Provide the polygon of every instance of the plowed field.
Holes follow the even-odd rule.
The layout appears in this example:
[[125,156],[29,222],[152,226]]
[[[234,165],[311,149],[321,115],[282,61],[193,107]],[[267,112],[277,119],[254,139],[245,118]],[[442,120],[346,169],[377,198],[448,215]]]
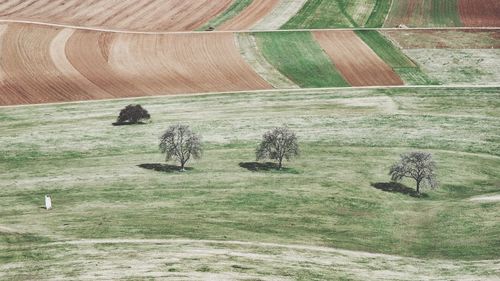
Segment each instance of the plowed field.
[[391,85],[402,85],[403,82],[390,66],[389,66],[352,31],[319,31],[313,33],[315,38],[334,63],[339,72],[343,75],[344,79],[353,86]]
[[232,33],[202,34],[135,35],[43,27],[25,24],[11,24],[0,29],[2,58],[0,65],[0,105],[73,101],[80,100],[198,92],[253,90],[273,88],[249,66],[241,56]]
[[231,0],[170,0],[166,1],[158,0],[123,0],[119,1],[113,0],[88,1],[74,0],[30,0],[22,1],[8,0],[0,2],[0,19],[9,19],[34,21],[90,27],[133,30],[140,31],[183,31],[196,29],[229,7]]
[[486,27],[491,26],[496,27],[500,26],[500,1],[496,0],[459,0],[459,10],[462,21],[465,26],[480,27]]

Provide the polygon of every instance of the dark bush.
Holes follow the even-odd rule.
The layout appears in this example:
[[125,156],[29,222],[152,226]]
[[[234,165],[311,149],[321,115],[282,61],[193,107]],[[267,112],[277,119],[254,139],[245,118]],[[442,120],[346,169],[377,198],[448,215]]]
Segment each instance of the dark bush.
[[116,122],[115,125],[136,124],[141,122],[141,121],[150,119],[150,115],[146,109],[142,108],[142,106],[137,104],[138,105],[131,105],[133,104],[126,106],[125,108],[121,110]]

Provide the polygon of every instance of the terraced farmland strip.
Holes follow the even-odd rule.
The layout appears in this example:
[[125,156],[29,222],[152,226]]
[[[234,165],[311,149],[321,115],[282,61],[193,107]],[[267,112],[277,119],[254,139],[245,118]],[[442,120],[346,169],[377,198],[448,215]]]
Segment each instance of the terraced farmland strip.
[[408,84],[413,85],[420,85],[437,84],[437,82],[428,77],[421,69],[396,46],[377,31],[356,31],[357,35],[382,59]]
[[280,4],[268,15],[253,27],[254,30],[276,30],[288,22],[291,18],[297,14],[307,1],[308,0],[280,0]]
[[263,78],[270,84],[275,88],[279,88],[283,89],[290,88],[298,88],[298,86],[283,75],[268,62],[262,54],[259,49],[256,42],[255,38],[252,34],[246,33],[237,33],[238,45],[241,53],[243,57],[250,66]]
[[240,13],[217,28],[219,30],[245,30],[250,29],[261,20],[272,12],[275,7],[280,3],[280,0],[253,0],[253,2],[248,6]]
[[313,33],[315,38],[330,57],[339,71],[343,76],[345,80],[353,86],[395,85],[403,85],[403,81],[399,77],[388,65],[359,38],[356,35],[353,31],[319,31]]
[[301,87],[321,87],[350,86],[334,67],[329,58],[324,52],[309,32],[293,32],[279,33],[272,32],[268,33],[255,33],[259,48],[262,52],[265,58],[284,75]]
[[30,25],[14,24],[4,28],[1,40],[2,61],[0,59],[0,64],[2,79],[0,86],[0,101],[2,105],[6,105],[24,103],[41,103],[59,100],[65,100],[74,99],[83,100],[93,98],[82,89],[75,83],[66,79],[53,62],[50,55],[51,44],[53,39],[57,36],[58,30],[53,28],[43,27],[34,28]]
[[462,25],[459,14],[457,0],[399,0],[397,1],[393,1],[385,26],[388,27],[395,27],[402,24],[412,27],[433,27],[456,26],[460,26]]
[[460,16],[462,21],[465,26],[480,27],[500,27],[500,1],[496,0],[459,0],[459,8]]
[[376,2],[371,14],[368,19],[365,25],[365,27],[372,27],[374,28],[383,26],[386,18],[389,12],[393,0],[376,0]]
[[225,22],[233,18],[243,11],[246,8],[254,1],[252,0],[235,0],[229,8],[222,13],[215,17],[198,29],[202,31],[212,27],[213,28],[215,28],[219,26]]
[[195,30],[214,17],[226,10],[231,4],[233,0],[170,0],[166,1],[158,0],[146,0],[142,1],[128,0],[119,1],[111,0],[90,1],[70,0],[48,0],[26,1],[6,0],[0,7],[0,19],[9,19],[34,21],[90,27],[146,31],[182,31]]

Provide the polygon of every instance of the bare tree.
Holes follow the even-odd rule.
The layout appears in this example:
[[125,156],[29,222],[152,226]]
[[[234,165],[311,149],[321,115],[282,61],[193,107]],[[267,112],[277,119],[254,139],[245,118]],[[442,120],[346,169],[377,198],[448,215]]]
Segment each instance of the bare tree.
[[433,189],[437,187],[438,184],[435,176],[436,164],[432,158],[432,154],[425,152],[418,151],[402,154],[400,161],[394,164],[390,169],[389,176],[390,174],[393,181],[399,181],[405,177],[414,179],[416,182],[416,189],[417,193],[420,193],[420,188],[422,183],[426,184],[425,183]]
[[139,104],[135,105],[130,104],[121,110],[119,115],[115,124],[136,124],[142,120],[146,119],[150,119],[150,115],[147,110],[146,110],[140,105]]
[[174,159],[180,163],[180,170],[184,171],[185,164],[192,158],[199,159],[202,153],[201,137],[196,134],[186,125],[177,124],[169,127],[161,137],[159,146],[162,153],[166,153],[166,161]]
[[294,157],[299,155],[299,147],[297,138],[294,132],[287,127],[279,127],[265,133],[261,142],[256,151],[256,156],[257,160],[266,159],[278,160],[278,169],[282,169],[282,163],[284,159],[289,160]]

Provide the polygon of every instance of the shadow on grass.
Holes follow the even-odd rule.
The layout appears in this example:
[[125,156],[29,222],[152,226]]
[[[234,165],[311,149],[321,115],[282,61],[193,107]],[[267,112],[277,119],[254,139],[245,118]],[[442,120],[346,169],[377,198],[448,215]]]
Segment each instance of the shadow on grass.
[[114,126],[118,126],[135,125],[145,125],[148,123],[143,122],[139,122],[135,123],[131,122],[115,122],[111,124]]
[[[180,172],[181,169],[180,166],[166,164],[154,163],[148,163],[146,164],[141,164],[137,166],[144,169],[145,169],[168,173]],[[185,167],[186,172],[187,171],[192,170],[194,169],[190,167]]]
[[428,196],[427,194],[423,193],[418,193],[413,189],[406,186],[400,183],[394,182],[380,182],[378,183],[372,183],[371,186],[377,189],[387,192],[395,193],[399,193],[411,196],[411,197],[422,198],[427,198]]
[[240,167],[248,170],[254,172],[278,172],[289,173],[298,174],[298,171],[292,168],[288,168],[284,167],[282,167],[281,171],[278,167],[278,164],[271,162],[262,163],[258,162],[243,162],[239,163]]

